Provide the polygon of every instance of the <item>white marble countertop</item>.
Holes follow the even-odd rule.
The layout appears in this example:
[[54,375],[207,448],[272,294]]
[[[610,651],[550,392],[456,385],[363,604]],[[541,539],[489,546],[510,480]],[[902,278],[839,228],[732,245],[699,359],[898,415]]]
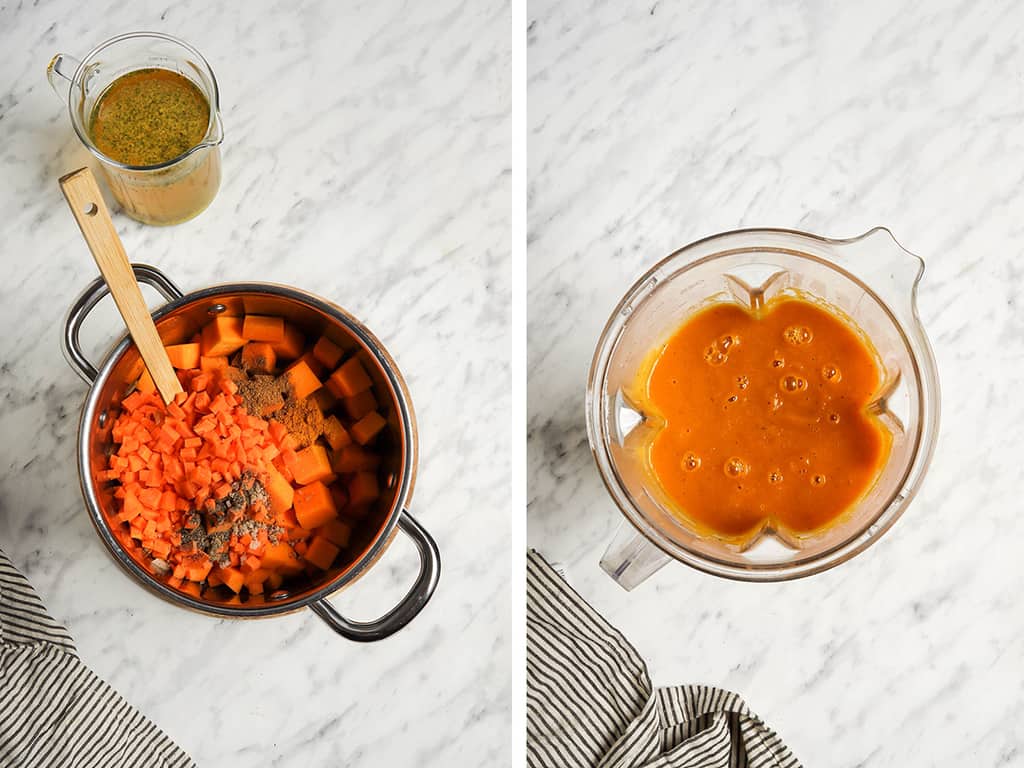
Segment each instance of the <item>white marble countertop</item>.
[[[640,648],[656,684],[708,683],[739,691],[809,766],[1024,765],[1024,562],[1017,548],[1024,526],[1021,515],[1024,340],[1020,249],[1024,236],[1024,58],[1024,8],[1017,3],[790,2],[756,5],[742,2],[637,3],[531,0],[528,6],[529,296],[529,544],[565,566],[573,585]],[[598,561],[621,518],[600,482],[588,450],[583,411],[585,379],[595,343],[611,309],[634,279],[665,254],[699,237],[739,227],[783,226],[841,238],[859,234],[881,224],[927,263],[918,306],[938,359],[943,397],[942,426],[933,465],[918,498],[888,535],[865,553],[833,571],[801,581],[771,585],[732,584],[672,563],[627,595],[599,569]]]
[[[54,615],[67,624],[85,661],[182,745],[203,766],[506,766],[516,764],[504,747],[519,738],[520,625],[517,595],[506,587],[522,570],[522,554],[506,546],[521,514],[508,490],[511,460],[504,446],[522,434],[520,412],[509,388],[508,319],[515,283],[507,212],[510,204],[511,15],[502,2],[371,2],[339,5],[328,1],[264,4],[182,2],[79,5],[61,0],[42,4],[0,3],[0,180],[0,256],[4,269],[0,326],[0,544],[29,577]],[[361,318],[387,345],[408,379],[420,426],[420,466],[412,511],[437,540],[443,563],[440,587],[425,611],[396,637],[360,646],[337,637],[310,611],[255,623],[217,620],[164,603],[134,584],[106,554],[84,511],[74,461],[78,412],[87,391],[59,354],[59,329],[70,300],[98,273],[57,187],[57,177],[89,162],[45,76],[47,61],[58,51],[80,56],[108,36],[142,28],[182,36],[206,55],[218,77],[226,132],[223,186],[212,207],[192,222],[161,230],[114,215],[130,257],[160,267],[187,291],[223,281],[264,280],[293,284],[334,300]],[[353,618],[372,618],[393,604],[414,580],[415,550],[401,536],[369,576],[332,601]],[[99,355],[123,326],[107,305],[88,322],[89,348]]]

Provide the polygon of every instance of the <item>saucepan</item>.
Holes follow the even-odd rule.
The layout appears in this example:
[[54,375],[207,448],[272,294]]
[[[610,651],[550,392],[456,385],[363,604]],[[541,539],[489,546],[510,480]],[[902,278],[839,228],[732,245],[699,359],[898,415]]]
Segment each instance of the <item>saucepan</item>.
[[[128,575],[155,594],[177,605],[212,615],[233,618],[271,617],[305,608],[315,611],[336,633],[355,641],[377,641],[398,631],[418,615],[433,595],[440,573],[440,556],[434,540],[408,511],[417,470],[417,431],[411,400],[400,370],[381,342],[359,321],[337,305],[296,288],[268,283],[233,283],[210,287],[185,294],[157,268],[136,263],[133,267],[137,279],[158,291],[168,302],[152,314],[164,345],[188,340],[214,316],[255,311],[282,316],[312,337],[323,335],[359,358],[373,381],[378,401],[390,427],[383,442],[380,475],[382,492],[372,512],[355,528],[350,545],[323,576],[290,584],[268,595],[254,595],[243,601],[224,586],[200,590],[192,582],[176,588],[141,555],[130,553],[110,523],[114,500],[112,485],[101,475],[113,445],[110,433],[122,400],[141,370],[140,355],[128,336],[116,343],[97,368],[83,353],[78,337],[84,320],[109,290],[101,278],[92,282],[73,303],[65,322],[61,346],[70,365],[90,387],[82,409],[77,451],[81,487],[91,521],[110,554]],[[410,537],[418,553],[421,568],[413,586],[397,606],[373,621],[351,621],[331,605],[327,598],[353,583],[374,566],[399,531]]]

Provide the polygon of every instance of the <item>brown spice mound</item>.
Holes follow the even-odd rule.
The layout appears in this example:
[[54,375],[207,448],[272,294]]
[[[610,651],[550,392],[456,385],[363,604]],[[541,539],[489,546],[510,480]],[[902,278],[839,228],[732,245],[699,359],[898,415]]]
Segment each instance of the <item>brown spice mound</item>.
[[322,434],[324,426],[324,417],[318,406],[309,399],[291,397],[286,400],[283,408],[272,417],[284,425],[297,442],[299,448],[305,448],[312,444]]
[[323,413],[313,401],[305,398],[296,398],[290,382],[287,376],[251,375],[241,369],[232,367],[230,371],[246,410],[251,414],[281,422],[296,441],[299,449],[305,448],[314,443],[323,432],[324,422]]
[[279,379],[272,376],[258,375],[250,378],[242,374],[234,378],[238,388],[238,395],[242,398],[244,407],[248,413],[265,418],[284,406],[283,388]]

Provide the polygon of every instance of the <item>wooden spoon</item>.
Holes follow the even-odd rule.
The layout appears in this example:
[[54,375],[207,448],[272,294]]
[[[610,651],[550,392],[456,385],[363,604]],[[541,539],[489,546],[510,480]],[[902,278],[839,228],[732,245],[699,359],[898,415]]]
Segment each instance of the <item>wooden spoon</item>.
[[130,264],[95,179],[89,168],[82,168],[62,177],[58,182],[116,304],[150,374],[165,403],[170,403],[175,394],[184,391],[168,358]]

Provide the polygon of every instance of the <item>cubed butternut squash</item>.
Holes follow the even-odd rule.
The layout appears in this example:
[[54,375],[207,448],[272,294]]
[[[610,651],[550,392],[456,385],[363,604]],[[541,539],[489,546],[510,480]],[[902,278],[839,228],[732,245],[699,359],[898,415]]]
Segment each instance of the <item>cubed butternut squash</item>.
[[273,372],[276,367],[276,355],[271,344],[267,342],[250,341],[242,348],[241,361],[241,367],[248,372],[269,374]]
[[315,357],[328,369],[333,370],[337,367],[343,355],[343,349],[325,336],[321,336],[314,345],[312,352]]
[[355,473],[350,479],[347,486],[349,497],[349,507],[355,507],[370,504],[379,497],[379,487],[376,472],[363,471]]
[[354,396],[345,398],[343,402],[344,409],[350,419],[357,421],[378,408],[378,404],[376,398],[371,390],[366,390]]
[[310,368],[305,360],[300,359],[294,363],[284,372],[283,376],[288,386],[296,398],[306,398],[321,386],[321,382]]
[[293,505],[294,489],[281,473],[272,466],[268,468],[265,486],[269,499],[268,505],[272,515],[276,517],[282,514]]
[[324,420],[323,435],[332,449],[336,451],[352,442],[352,438],[336,416],[330,415]]
[[327,539],[340,548],[347,547],[351,536],[352,524],[340,519],[336,518],[326,522],[317,529],[317,534],[322,536]]
[[165,351],[173,367],[180,370],[189,370],[199,367],[200,357],[200,344],[196,343],[186,343],[166,346]]
[[339,552],[339,548],[323,536],[317,535],[311,540],[305,553],[304,558],[307,562],[320,569],[325,571],[329,569],[333,563]]
[[231,355],[242,347],[246,340],[242,334],[242,319],[238,317],[217,316],[203,327],[200,347],[201,355],[208,357]]
[[248,314],[244,316],[242,336],[248,341],[282,342],[284,338],[284,319],[280,317]]
[[331,464],[326,450],[322,445],[314,444],[296,453],[294,461],[288,467],[293,477],[298,484],[305,485],[321,480],[332,474]]
[[338,511],[328,488],[324,483],[317,481],[296,489],[293,503],[296,519],[303,528],[310,529],[317,528],[332,519],[336,518]]
[[350,427],[350,433],[353,439],[361,445],[365,445],[369,443],[383,430],[386,425],[385,419],[376,411],[372,411]]
[[283,337],[280,341],[272,342],[274,349],[277,354],[279,359],[286,359],[293,360],[302,356],[305,345],[305,338],[301,331],[295,326],[286,322],[284,325],[284,330]]
[[351,397],[370,388],[373,384],[371,380],[357,357],[351,357],[336,370],[330,378],[335,382],[343,397]]

